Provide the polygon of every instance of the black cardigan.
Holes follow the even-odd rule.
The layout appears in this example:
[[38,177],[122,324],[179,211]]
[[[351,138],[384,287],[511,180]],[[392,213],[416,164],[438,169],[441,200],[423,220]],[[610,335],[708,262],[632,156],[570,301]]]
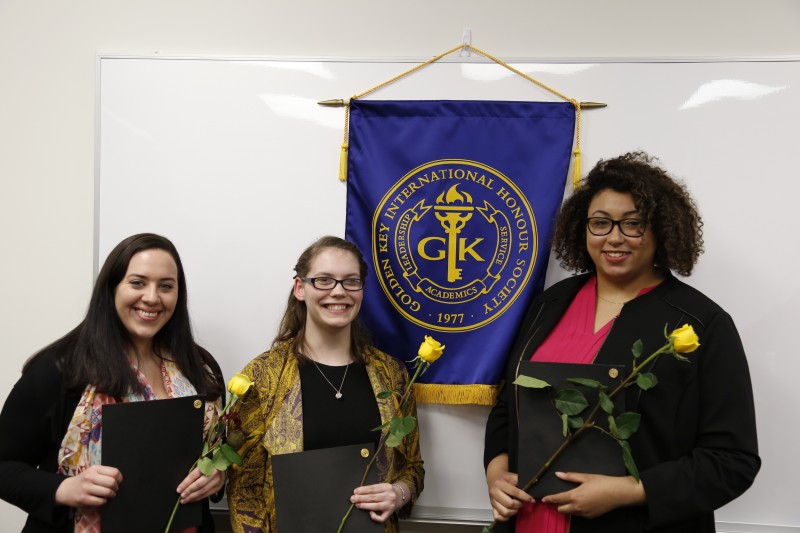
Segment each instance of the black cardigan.
[[[57,458],[63,437],[83,391],[66,391],[63,385],[62,377],[55,364],[57,349],[52,347],[39,355],[30,367],[17,382],[7,398],[0,415],[0,498],[20,508],[30,514],[21,533],[71,533],[74,529],[71,508],[55,504],[55,492],[65,476],[57,473]],[[203,502],[203,525],[199,529],[200,533],[214,533],[214,524],[208,506],[208,499]],[[214,368],[215,374],[220,375],[219,370]]]
[[[630,369],[632,344],[640,338],[644,345],[644,357],[665,344],[664,326],[670,331],[688,322],[699,336],[700,349],[688,355],[691,363],[682,363],[667,355],[659,356],[650,370],[656,374],[659,385],[645,392],[631,390],[626,399],[626,410],[642,413],[641,425],[630,441],[646,494],[646,506],[618,509],[592,520],[571,517],[571,532],[626,532],[650,531],[685,533],[715,531],[713,511],[742,494],[751,484],[760,467],[757,445],[755,415],[748,365],[738,333],[729,315],[699,291],[669,275],[657,288],[626,304],[613,325],[595,360],[599,364],[626,364]],[[579,290],[587,282],[588,274],[562,280],[540,295],[529,308],[509,358],[506,380],[509,384],[515,379],[519,361],[530,357],[555,327]],[[516,386],[505,386],[487,421],[484,456],[485,466],[500,453],[509,453],[509,470],[517,471]],[[513,531],[513,520],[496,531]]]

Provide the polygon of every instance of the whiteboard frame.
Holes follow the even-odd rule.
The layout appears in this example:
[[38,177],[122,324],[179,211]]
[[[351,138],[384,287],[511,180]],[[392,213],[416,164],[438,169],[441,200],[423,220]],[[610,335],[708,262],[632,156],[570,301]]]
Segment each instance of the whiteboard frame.
[[[96,78],[97,82],[96,103],[95,176],[94,273],[96,277],[100,262],[100,229],[101,143],[101,100],[102,64],[105,60],[125,59],[146,60],[185,61],[301,62],[362,63],[366,64],[375,63],[418,64],[429,58],[376,58],[257,56],[234,57],[226,56],[176,56],[106,54],[97,55]],[[715,63],[800,63],[800,56],[779,56],[775,57],[684,57],[628,58],[505,58],[506,63],[532,63],[575,64],[579,63],[606,64],[628,63],[635,64],[651,64],[666,63],[670,64]],[[413,521],[440,523],[471,524],[476,525],[485,523],[492,517],[486,509],[443,508],[422,506],[415,509]],[[717,531],[746,531],[754,533],[774,533],[800,530],[793,526],[717,522]],[[439,63],[493,63],[486,58],[473,56],[468,58],[456,57],[443,58]],[[346,98],[346,95],[330,94],[321,99]]]

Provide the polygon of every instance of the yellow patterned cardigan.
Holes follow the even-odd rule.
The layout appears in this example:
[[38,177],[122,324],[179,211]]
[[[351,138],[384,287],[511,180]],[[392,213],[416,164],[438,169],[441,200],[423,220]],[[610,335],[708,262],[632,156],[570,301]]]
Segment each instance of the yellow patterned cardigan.
[[[302,401],[297,358],[286,343],[281,343],[252,360],[242,372],[254,381],[254,386],[238,406],[245,434],[264,434],[243,452],[243,464],[230,471],[230,481],[227,489],[231,523],[234,533],[277,533],[271,462],[270,455],[303,451]],[[384,448],[375,463],[380,481],[392,483],[402,480],[410,489],[410,501],[398,512],[401,518],[408,516],[423,486],[424,471],[419,448],[419,434],[415,429],[397,448]],[[385,390],[404,391],[409,379],[405,366],[395,359],[372,347],[368,347],[365,354],[369,379],[376,394]],[[388,421],[397,413],[396,398],[376,399],[383,424]],[[385,525],[385,533],[398,532],[397,516],[392,516]],[[416,418],[416,405],[412,395],[409,405],[412,413]]]

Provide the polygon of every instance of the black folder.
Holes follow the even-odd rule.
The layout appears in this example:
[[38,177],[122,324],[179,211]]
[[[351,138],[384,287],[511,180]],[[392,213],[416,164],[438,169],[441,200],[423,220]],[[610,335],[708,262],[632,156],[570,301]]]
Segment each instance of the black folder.
[[[103,533],[160,533],[164,531],[178,496],[176,489],[200,455],[203,447],[203,425],[205,405],[203,397],[193,396],[171,399],[103,405],[102,452],[102,464],[118,468],[124,476],[117,495],[100,508]],[[180,529],[200,525],[202,521],[202,502],[180,505],[171,529]]]
[[[375,445],[370,443],[271,456],[278,531],[294,533],[335,533],[350,504],[350,498],[355,488],[359,486],[366,467],[374,453]],[[368,512],[354,508],[345,524],[343,533],[376,533],[384,531],[384,526],[372,520]],[[377,465],[373,464],[364,485],[377,484]]]
[[[519,442],[519,457],[518,466],[519,486],[523,487],[540,469],[564,441],[562,419],[552,403],[553,393],[565,389],[576,389],[582,391],[590,405],[579,416],[586,419],[597,401],[599,391],[567,382],[568,378],[595,379],[608,387],[607,395],[625,378],[625,366],[536,362],[525,361],[520,364],[519,374],[536,378],[547,382],[552,386],[541,390],[518,386]],[[561,480],[555,476],[555,471],[600,474],[617,476],[626,475],[622,455],[622,448],[614,439],[598,430],[588,430],[571,442],[529,491],[536,499],[575,488],[575,484]],[[613,400],[615,405],[614,416],[619,416],[624,410],[624,389]],[[600,408],[594,420],[608,430],[608,414]]]

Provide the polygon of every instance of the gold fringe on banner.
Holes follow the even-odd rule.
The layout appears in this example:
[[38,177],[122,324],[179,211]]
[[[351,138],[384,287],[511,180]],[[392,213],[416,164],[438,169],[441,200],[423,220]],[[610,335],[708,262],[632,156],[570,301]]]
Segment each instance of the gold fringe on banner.
[[470,385],[452,385],[428,384],[414,383],[414,393],[417,403],[458,404],[465,404],[484,405],[491,406],[495,404],[499,390],[499,386],[478,384]]
[[576,135],[573,166],[573,186],[576,190],[580,184],[581,167],[580,162],[581,151],[580,144],[580,123],[582,107],[587,108],[605,107],[606,104],[591,102],[581,103],[540,82],[503,61],[483,51],[465,43],[432,58],[368,90],[354,96],[349,101],[339,100],[328,100],[319,102],[319,105],[332,106],[345,106],[345,117],[344,138],[340,158],[339,181],[347,181],[347,169],[350,101],[364,97],[457,51],[470,50],[491,60],[544,89],[561,98],[572,103],[575,107],[576,113]]

